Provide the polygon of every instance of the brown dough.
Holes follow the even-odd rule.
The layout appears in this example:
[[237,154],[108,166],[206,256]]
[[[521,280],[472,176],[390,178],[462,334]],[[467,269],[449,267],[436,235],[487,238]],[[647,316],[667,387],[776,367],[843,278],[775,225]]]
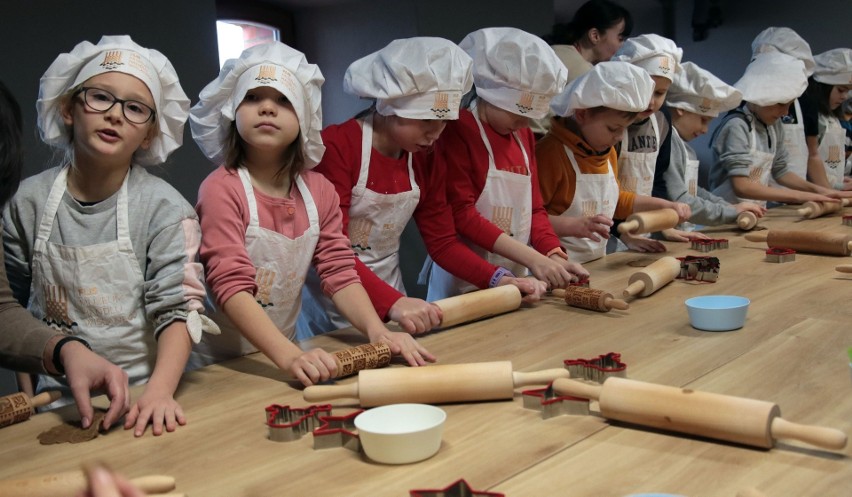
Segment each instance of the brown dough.
[[42,445],[46,445],[62,443],[79,443],[88,441],[96,438],[99,434],[99,429],[105,414],[103,411],[96,411],[94,415],[92,423],[88,429],[82,429],[79,421],[63,423],[39,434],[38,439]]
[[633,267],[646,267],[656,261],[656,259],[648,258],[642,258],[633,260],[627,262],[627,265]]

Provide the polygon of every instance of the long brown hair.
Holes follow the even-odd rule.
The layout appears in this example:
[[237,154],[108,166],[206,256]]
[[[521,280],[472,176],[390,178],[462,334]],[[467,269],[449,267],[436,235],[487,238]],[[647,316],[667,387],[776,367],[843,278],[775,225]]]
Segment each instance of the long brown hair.
[[[295,181],[297,176],[305,169],[305,159],[301,144],[301,129],[295,140],[288,146],[283,155],[279,169],[276,173],[276,178],[287,173],[291,182]],[[231,170],[236,170],[243,162],[245,158],[245,143],[239,134],[236,127],[236,122],[232,120],[226,142],[225,167]]]

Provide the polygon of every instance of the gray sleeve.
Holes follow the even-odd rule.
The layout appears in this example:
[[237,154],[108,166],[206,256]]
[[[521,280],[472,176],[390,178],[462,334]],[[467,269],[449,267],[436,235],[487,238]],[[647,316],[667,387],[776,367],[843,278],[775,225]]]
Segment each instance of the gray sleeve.
[[789,153],[784,142],[784,130],[781,121],[779,120],[771,127],[774,129],[777,140],[775,156],[771,171],[773,178],[777,179],[783,176],[790,171],[789,166]]
[[751,134],[747,123],[744,119],[736,118],[730,118],[722,124],[713,144],[713,149],[715,161],[713,165],[713,176],[721,180],[714,183],[718,185],[728,176],[748,176],[748,168],[752,164],[751,143]]
[[729,203],[699,187],[697,196],[690,195],[685,179],[685,173],[689,152],[687,144],[683,143],[681,138],[674,134],[672,135],[671,158],[669,166],[664,175],[669,199],[689,205],[692,212],[689,222],[705,225],[715,225],[733,222],[729,217],[731,211],[733,211],[733,218],[736,219],[736,210]]
[[6,206],[3,211],[3,243],[5,255],[5,267],[9,281],[9,285],[15,298],[21,305],[26,306],[29,300],[31,277],[32,245],[36,228],[36,211],[33,203],[30,199],[38,196],[30,194],[23,186],[17,194]]

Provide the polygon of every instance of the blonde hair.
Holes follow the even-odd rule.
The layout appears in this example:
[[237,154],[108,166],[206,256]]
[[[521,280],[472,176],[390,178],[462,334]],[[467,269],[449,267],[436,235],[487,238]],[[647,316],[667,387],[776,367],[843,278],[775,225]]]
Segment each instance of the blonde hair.
[[[301,145],[301,129],[295,140],[288,146],[283,155],[279,169],[276,173],[276,178],[287,173],[291,182],[305,169],[305,162],[304,152]],[[226,151],[224,164],[227,169],[235,170],[243,163],[245,156],[245,149],[246,145],[239,133],[236,126],[236,122],[232,120],[225,144]]]

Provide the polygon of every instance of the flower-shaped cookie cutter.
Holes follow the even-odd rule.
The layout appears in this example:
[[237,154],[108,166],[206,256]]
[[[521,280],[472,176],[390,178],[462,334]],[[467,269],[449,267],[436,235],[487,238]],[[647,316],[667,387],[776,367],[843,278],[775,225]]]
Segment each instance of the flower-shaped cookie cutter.
[[678,259],[681,264],[680,273],[677,278],[680,279],[695,281],[714,282],[718,279],[720,268],[719,258],[706,256],[686,256]]
[[412,497],[506,497],[501,493],[474,490],[464,479],[460,479],[443,489],[423,490],[411,490],[409,494]]
[[265,408],[266,414],[266,421],[268,428],[268,438],[273,441],[282,442],[294,441],[300,439],[303,435],[313,432],[320,424],[320,416],[324,413],[330,416],[332,408],[331,404],[321,405],[313,405],[302,408],[292,408],[286,405],[273,404]]
[[590,359],[567,359],[563,361],[572,378],[601,383],[611,376],[626,377],[626,372],[627,364],[621,361],[621,356],[619,353],[612,352]]
[[795,261],[796,252],[792,249],[777,247],[773,247],[766,250],[766,257],[765,259],[767,262],[780,263],[792,262]]
[[523,407],[527,409],[540,410],[542,419],[548,419],[552,417],[564,415],[589,415],[589,400],[575,397],[558,395],[553,389],[552,382],[546,388],[532,389],[522,391]]

